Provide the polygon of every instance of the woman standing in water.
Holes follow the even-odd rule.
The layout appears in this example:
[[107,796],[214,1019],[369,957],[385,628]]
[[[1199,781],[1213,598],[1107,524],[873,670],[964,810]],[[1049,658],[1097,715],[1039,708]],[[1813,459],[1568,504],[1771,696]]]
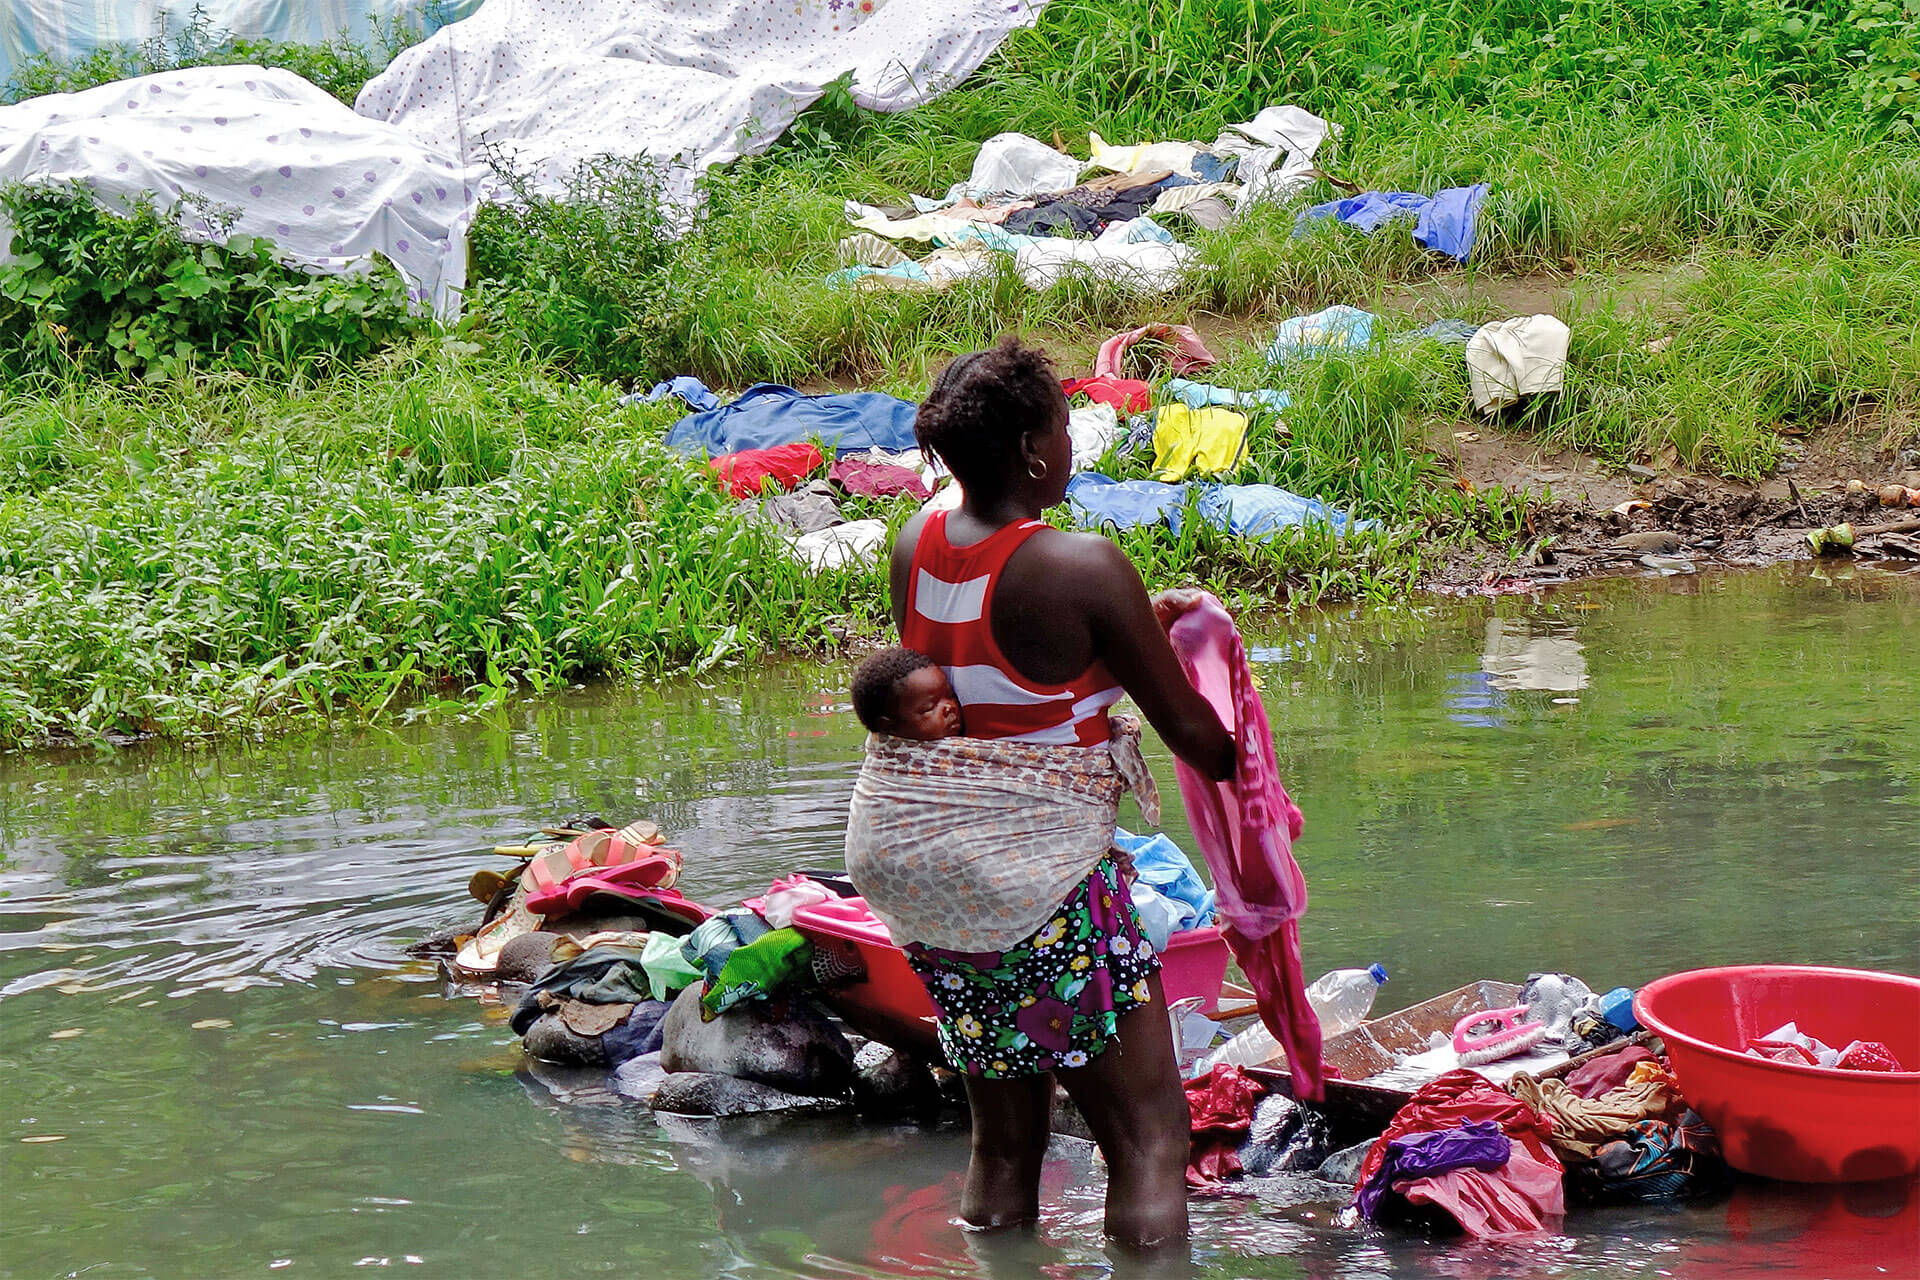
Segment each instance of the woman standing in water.
[[917,436],[951,471],[965,493],[959,510],[919,514],[902,529],[891,558],[891,606],[904,643],[942,666],[961,705],[966,737],[919,743],[873,735],[850,812],[847,859],[851,877],[906,951],[939,1010],[939,1044],[967,1081],[973,1142],[961,1213],[976,1228],[1004,1227],[1034,1221],[1055,1076],[1085,1116],[1110,1167],[1105,1228],[1120,1243],[1145,1249],[1185,1240],[1188,1117],[1155,957],[1109,852],[1118,796],[1130,781],[1150,792],[1152,782],[1138,766],[1137,728],[1109,719],[1108,708],[1127,693],[1178,756],[1215,779],[1232,775],[1234,741],[1182,672],[1136,569],[1106,537],[1053,530],[1039,516],[1064,498],[1072,458],[1062,384],[1044,354],[1010,339],[953,360],[918,411]]

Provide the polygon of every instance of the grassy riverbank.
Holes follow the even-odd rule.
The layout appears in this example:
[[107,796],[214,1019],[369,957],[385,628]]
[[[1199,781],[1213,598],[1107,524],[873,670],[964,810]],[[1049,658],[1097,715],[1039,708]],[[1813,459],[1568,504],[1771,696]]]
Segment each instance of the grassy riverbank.
[[[319,296],[237,309],[220,339],[138,379],[105,376],[28,298],[0,298],[0,387],[0,747],[60,738],[254,731],[294,714],[360,717],[545,687],[596,672],[643,675],[781,648],[820,649],[882,626],[878,573],[808,574],[660,440],[677,410],[618,406],[626,385],[687,372],[729,389],[760,379],[877,388],[916,398],[945,357],[1018,329],[1054,346],[1071,373],[1114,328],[1151,319],[1196,323],[1226,362],[1216,381],[1273,386],[1259,351],[1278,319],[1339,301],[1380,311],[1385,342],[1290,374],[1289,434],[1259,433],[1242,474],[1342,503],[1384,528],[1344,542],[1310,531],[1248,544],[1200,525],[1125,539],[1152,584],[1204,580],[1244,605],[1404,593],[1450,540],[1523,547],[1525,500],[1458,484],[1438,443],[1473,422],[1458,356],[1391,341],[1432,319],[1557,310],[1575,327],[1567,393],[1509,426],[1622,464],[1655,459],[1749,480],[1772,472],[1789,434],[1858,424],[1903,443],[1920,399],[1920,146],[1902,73],[1920,22],[1912,3],[1541,5],[1512,3],[1411,13],[1381,0],[1301,0],[1221,9],[1162,0],[1058,0],[964,87],[913,113],[873,117],[828,97],[769,154],[717,176],[694,234],[670,239],[641,173],[616,167],[591,178],[597,203],[482,218],[468,318],[455,335],[395,324],[374,284],[341,305],[379,308],[385,349],[371,355]],[[1199,137],[1281,100],[1309,107],[1345,128],[1329,171],[1375,189],[1492,184],[1470,269],[1418,251],[1400,227],[1368,237],[1328,224],[1297,238],[1289,209],[1259,210],[1215,233],[1183,232],[1200,256],[1178,291],[1152,300],[1088,280],[1033,294],[1009,272],[930,295],[829,289],[844,198],[889,202],[963,178],[981,139],[1015,128],[1085,153],[1088,128],[1116,142]],[[344,98],[379,57],[291,50],[276,60],[329,67]],[[42,68],[29,87],[76,87],[116,72],[109,58],[93,68]],[[169,248],[148,235],[139,248],[161,271]],[[850,511],[904,520],[904,505]]]

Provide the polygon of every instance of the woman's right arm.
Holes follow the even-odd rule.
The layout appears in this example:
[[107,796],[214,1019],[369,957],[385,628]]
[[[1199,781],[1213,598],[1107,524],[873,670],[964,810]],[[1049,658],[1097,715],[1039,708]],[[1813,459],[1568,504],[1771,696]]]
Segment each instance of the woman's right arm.
[[1212,707],[1189,682],[1138,573],[1123,551],[1102,536],[1090,535],[1076,549],[1078,596],[1086,615],[1096,651],[1168,746],[1181,760],[1214,780],[1232,778],[1236,763],[1236,745]]

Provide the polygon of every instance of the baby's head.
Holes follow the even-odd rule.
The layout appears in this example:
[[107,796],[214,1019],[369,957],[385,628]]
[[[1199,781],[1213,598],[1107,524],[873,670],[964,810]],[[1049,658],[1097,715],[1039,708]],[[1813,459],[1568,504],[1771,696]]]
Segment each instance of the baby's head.
[[854,672],[851,692],[854,711],[861,722],[869,731],[923,742],[962,734],[960,706],[940,666],[924,653],[898,646],[877,651],[861,662]]

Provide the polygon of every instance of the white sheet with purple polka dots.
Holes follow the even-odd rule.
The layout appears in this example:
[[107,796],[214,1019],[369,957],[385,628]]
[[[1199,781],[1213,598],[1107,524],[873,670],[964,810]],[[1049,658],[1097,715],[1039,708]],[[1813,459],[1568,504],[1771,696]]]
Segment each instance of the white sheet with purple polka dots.
[[837,78],[851,72],[854,100],[871,110],[900,111],[938,96],[971,74],[1014,29],[1035,23],[1047,0],[487,0],[477,13],[404,52],[360,93],[355,110],[399,125],[433,145],[450,147],[475,164],[496,146],[549,190],[559,190],[581,162],[600,156],[649,157],[676,170],[673,189],[684,195],[694,173],[766,147]]
[[[204,197],[238,212],[231,232],[271,238],[284,261],[321,274],[365,269],[374,254],[389,259],[404,277],[414,303],[450,320],[457,313],[466,271],[466,233],[486,181],[483,171],[393,125],[363,117],[293,72],[249,66],[184,69],[110,84],[79,93],[43,96],[0,109],[0,184],[83,182],[110,208],[127,199],[146,199],[165,210],[187,195]],[[194,239],[210,239],[216,229],[184,208],[181,226]],[[0,261],[10,250],[11,231],[0,217]]]

